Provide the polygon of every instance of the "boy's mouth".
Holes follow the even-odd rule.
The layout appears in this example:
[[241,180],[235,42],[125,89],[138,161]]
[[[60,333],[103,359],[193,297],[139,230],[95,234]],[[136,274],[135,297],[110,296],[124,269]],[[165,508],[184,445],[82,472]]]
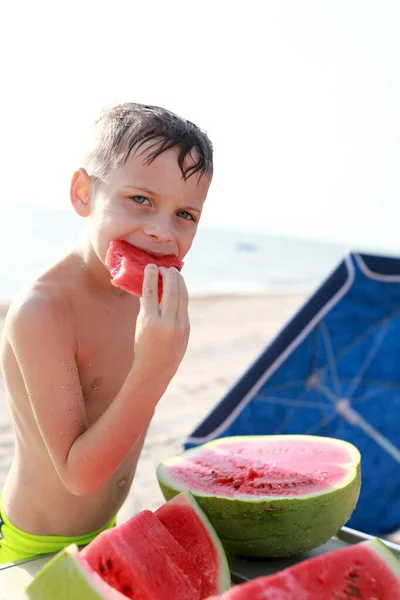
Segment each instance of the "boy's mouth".
[[171,257],[176,256],[175,254],[171,253],[164,253],[156,251],[149,250],[144,248],[141,248],[132,244],[131,244],[133,247],[153,257],[158,259],[166,257]]
[[[110,242],[114,247],[118,247],[121,256],[127,252],[128,252],[127,256],[132,255],[133,254],[135,262],[139,261],[143,266],[153,259],[154,263],[159,266],[173,266],[180,272],[184,263],[175,253],[164,253],[139,247],[124,240]],[[132,248],[131,252],[129,252],[129,248]],[[125,252],[122,248],[126,248]]]

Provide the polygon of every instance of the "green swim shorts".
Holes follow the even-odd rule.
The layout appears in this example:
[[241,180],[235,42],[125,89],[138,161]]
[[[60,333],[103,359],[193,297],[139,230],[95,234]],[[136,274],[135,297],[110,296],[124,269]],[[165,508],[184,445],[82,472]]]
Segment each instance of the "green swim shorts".
[[89,543],[101,532],[114,526],[116,522],[116,516],[102,528],[90,534],[82,536],[65,536],[67,537],[37,535],[24,532],[11,523],[4,513],[1,494],[0,495],[0,565],[21,560],[35,558],[41,555],[51,553],[58,552],[68,545],[74,543],[79,546],[83,546]]

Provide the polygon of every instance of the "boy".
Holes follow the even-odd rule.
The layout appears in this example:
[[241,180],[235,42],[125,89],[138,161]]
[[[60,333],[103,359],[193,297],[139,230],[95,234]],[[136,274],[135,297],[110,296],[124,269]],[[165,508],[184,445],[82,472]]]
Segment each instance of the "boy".
[[[175,255],[182,259],[191,246],[212,177],[212,146],[207,136],[196,126],[161,108],[127,103],[105,112],[95,125],[93,140],[86,155],[85,166],[73,174],[70,191],[72,206],[78,215],[86,219],[87,227],[82,243],[20,293],[13,302],[8,313],[1,348],[1,364],[15,432],[15,454],[0,500],[1,527],[0,564],[57,551],[71,543],[86,544],[104,529],[114,524],[116,514],[128,494],[148,426],[158,402],[165,392],[185,353],[189,334],[188,299],[184,280],[176,269],[159,268],[151,263],[145,268],[142,300],[113,286],[104,259],[111,240],[123,240],[147,252],[152,256]],[[162,301],[158,303],[158,273],[164,282]]]

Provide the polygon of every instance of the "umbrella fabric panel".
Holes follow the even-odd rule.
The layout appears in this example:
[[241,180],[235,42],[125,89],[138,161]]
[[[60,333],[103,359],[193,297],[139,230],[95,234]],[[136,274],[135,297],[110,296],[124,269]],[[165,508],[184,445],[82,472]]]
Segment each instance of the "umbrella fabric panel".
[[[231,435],[290,433],[304,433],[336,437],[350,441],[361,450],[363,482],[359,503],[349,525],[378,536],[400,527],[400,437],[398,426],[400,399],[400,259],[351,255],[337,269],[269,346],[210,415],[200,425],[187,441],[186,448],[216,437]],[[349,276],[344,277],[344,265]]]

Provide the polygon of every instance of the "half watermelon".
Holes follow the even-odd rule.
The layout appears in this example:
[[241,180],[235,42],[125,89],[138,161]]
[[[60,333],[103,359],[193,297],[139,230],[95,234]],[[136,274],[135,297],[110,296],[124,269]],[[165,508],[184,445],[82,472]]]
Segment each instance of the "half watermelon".
[[306,560],[272,575],[258,578],[246,583],[234,587],[226,593],[212,599],[231,600],[400,600],[400,563],[394,554],[378,539],[373,539]]
[[209,518],[227,551],[246,556],[271,557],[288,556],[312,549],[324,543],[341,528],[351,515],[356,505],[360,489],[360,454],[354,446],[342,440],[314,436],[287,435],[283,436],[259,436],[229,437],[218,439],[165,460],[157,469],[157,476],[162,492],[167,500],[184,490],[190,490]]
[[[145,266],[151,263],[168,268],[174,267],[179,270],[183,268],[183,263],[177,256],[173,255],[158,256],[150,254],[122,240],[115,240],[110,243],[106,256],[106,264],[110,271],[112,276],[111,283],[129,293],[141,297],[143,284],[144,272]],[[162,295],[162,279],[159,275],[159,301],[161,301]]]

